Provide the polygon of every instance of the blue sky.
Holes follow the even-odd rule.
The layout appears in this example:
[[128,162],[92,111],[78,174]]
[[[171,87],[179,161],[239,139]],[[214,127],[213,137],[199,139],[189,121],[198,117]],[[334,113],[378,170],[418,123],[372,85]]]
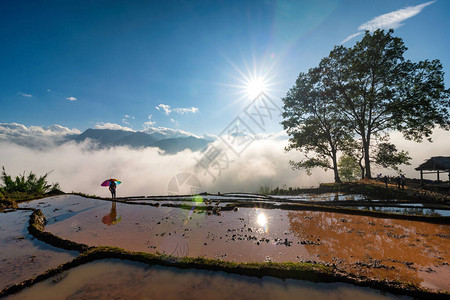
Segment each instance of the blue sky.
[[[146,126],[178,128],[200,135],[205,133],[218,134],[239,114],[250,101],[245,94],[245,79],[257,75],[265,76],[271,99],[281,106],[280,99],[294,83],[298,73],[316,65],[335,46],[365,29],[395,27],[395,34],[403,39],[408,49],[406,56],[413,60],[440,59],[446,72],[446,86],[450,87],[450,58],[448,54],[450,43],[450,1],[440,0],[428,2],[411,0],[365,1],[114,1],[82,1],[78,0],[38,1],[0,0],[0,85],[1,123],[16,123],[46,127],[56,124],[81,130],[107,124],[115,124],[142,131]],[[283,129],[275,119],[268,130],[274,133]],[[359,35],[344,42],[345,47],[352,45],[363,36]]]

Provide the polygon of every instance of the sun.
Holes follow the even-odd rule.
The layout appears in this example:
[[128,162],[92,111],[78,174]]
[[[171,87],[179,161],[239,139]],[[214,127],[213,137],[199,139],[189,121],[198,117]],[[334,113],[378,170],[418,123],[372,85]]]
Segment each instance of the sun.
[[266,92],[267,90],[267,83],[263,77],[256,77],[252,78],[248,78],[250,79],[246,82],[246,92],[248,96],[252,99],[254,99],[260,95],[262,93]]
[[266,56],[259,59],[252,57],[253,64],[251,66],[245,59],[240,66],[231,60],[226,58],[227,61],[234,70],[229,76],[233,79],[233,83],[218,83],[218,84],[232,88],[230,95],[237,96],[237,97],[228,103],[231,106],[241,102],[245,104],[250,102],[257,101],[262,98],[270,98],[274,96],[273,93],[278,90],[274,88],[281,82],[275,81],[277,77],[274,70],[276,65],[276,56],[273,54]]

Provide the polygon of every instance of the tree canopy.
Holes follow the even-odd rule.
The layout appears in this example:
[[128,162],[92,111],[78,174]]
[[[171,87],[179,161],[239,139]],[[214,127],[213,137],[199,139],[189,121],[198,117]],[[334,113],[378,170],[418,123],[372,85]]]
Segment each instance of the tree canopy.
[[[401,39],[393,36],[393,30],[386,31],[378,30],[372,33],[367,31],[364,37],[352,47],[336,46],[327,57],[323,58],[317,67],[311,69],[306,73],[300,73],[294,86],[283,99],[284,107],[282,123],[290,138],[287,150],[298,149],[307,155],[314,152],[315,156],[292,164],[297,167],[304,168],[320,167],[333,168],[335,172],[335,180],[339,181],[336,156],[339,151],[348,153],[357,149],[361,158],[361,166],[365,177],[371,178],[371,163],[394,167],[406,162],[410,159],[407,153],[388,146],[389,132],[396,130],[401,132],[406,139],[420,142],[425,138],[429,139],[435,127],[439,126],[446,130],[450,130],[450,91],[444,87],[444,73],[439,60],[413,62],[404,58],[404,54],[407,49]],[[389,160],[385,155],[396,154],[396,158]],[[373,148],[377,149],[375,156],[371,153]]]

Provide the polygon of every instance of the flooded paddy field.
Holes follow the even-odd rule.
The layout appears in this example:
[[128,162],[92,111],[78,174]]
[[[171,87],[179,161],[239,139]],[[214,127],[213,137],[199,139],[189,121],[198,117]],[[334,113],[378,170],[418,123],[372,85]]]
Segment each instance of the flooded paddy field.
[[[450,257],[450,227],[447,222],[429,222],[326,211],[302,209],[283,209],[285,202],[308,201],[308,197],[303,194],[303,201],[292,197],[281,198],[244,194],[214,195],[122,198],[116,202],[73,195],[63,195],[36,200],[19,204],[21,209],[40,209],[47,220],[45,231],[61,238],[92,247],[105,246],[117,247],[130,251],[138,251],[177,257],[200,257],[232,262],[279,262],[315,262],[333,267],[339,275],[365,280],[409,282],[421,287],[437,291],[450,291],[450,268],[448,264]],[[9,284],[20,281],[71,260],[78,252],[60,250],[33,239],[26,229],[30,211],[16,211],[0,214],[0,224],[4,230],[7,222],[22,230],[17,236],[25,236],[22,240],[31,243],[39,243],[58,252],[61,256],[47,256],[49,261],[44,267],[32,273],[19,270],[20,278],[6,272],[2,288]],[[313,196],[309,202],[322,202],[325,208],[331,202],[338,202],[335,207],[347,205],[353,209],[364,209],[368,200],[365,196],[335,193]],[[222,278],[224,285],[231,283],[238,288],[242,281],[248,285],[249,290],[255,289],[250,282],[259,282],[257,286],[266,286],[261,279],[232,279],[228,281],[213,272],[205,272],[206,288],[221,290],[215,278]],[[344,294],[335,293],[343,288],[328,289],[318,284],[318,291],[311,292],[311,298],[335,295],[342,298]],[[88,280],[84,283],[76,283],[68,295],[92,289]],[[431,209],[427,206],[411,203],[386,203],[392,205],[419,210]],[[311,291],[316,289],[298,281],[292,288],[285,281],[280,281],[283,288],[279,292],[295,289],[300,285]],[[4,248],[12,257],[17,257],[14,246],[10,241]],[[440,220],[449,214],[446,205],[440,205],[442,212]],[[174,269],[169,271],[161,267],[163,272],[193,272]],[[98,286],[113,286],[110,282],[98,282]],[[30,289],[52,284],[41,282]],[[126,265],[119,268],[129,268],[130,262],[119,262]],[[118,276],[118,283],[129,280]],[[148,276],[144,276],[136,282],[144,282]],[[47,254],[36,254],[38,260]],[[87,268],[91,263],[76,268]],[[112,265],[120,264],[116,260]]]
[[27,229],[29,217],[32,211],[20,210],[12,211],[0,212],[0,290],[7,286],[27,279],[40,274],[50,268],[53,268],[74,258],[78,255],[78,252],[72,251],[66,251],[49,245],[34,238],[29,234]]
[[192,270],[182,270],[174,268],[157,266],[150,266],[140,263],[114,259],[106,259],[89,263],[72,269],[52,278],[48,279],[7,298],[24,300],[29,299],[35,300],[42,299],[199,299],[298,299],[300,294],[303,298],[314,299],[366,299],[370,300],[387,299],[400,299],[392,295],[368,288],[357,287],[349,284],[341,283],[315,283],[291,279],[283,280],[271,277],[258,278],[240,275],[228,274],[223,272]]
[[383,199],[356,194],[350,194],[339,192],[332,193],[312,194],[304,194],[293,196],[273,195],[243,194],[199,195],[194,197],[190,196],[146,196],[122,198],[125,202],[137,204],[144,204],[157,203],[163,206],[173,206],[177,204],[193,205],[199,207],[207,207],[209,203],[222,207],[237,205],[238,206],[265,204],[269,205],[273,208],[279,208],[283,209],[283,205],[296,204],[317,204],[323,206],[335,207],[337,206],[345,208],[402,214],[407,215],[441,216],[450,217],[450,205],[446,204],[428,203],[415,203],[409,200],[395,199]]

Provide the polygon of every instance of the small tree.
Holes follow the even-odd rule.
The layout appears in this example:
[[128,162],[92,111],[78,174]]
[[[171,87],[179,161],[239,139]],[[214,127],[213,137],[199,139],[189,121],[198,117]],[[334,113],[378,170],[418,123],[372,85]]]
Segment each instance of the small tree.
[[398,151],[395,145],[388,143],[380,143],[376,152],[373,159],[376,164],[381,166],[385,168],[391,168],[397,171],[399,170],[399,166],[403,164],[410,165],[411,156],[410,158],[408,151]]
[[358,161],[358,159],[354,156],[346,154],[343,154],[339,159],[338,165],[340,174],[343,179],[347,181],[353,181],[358,179],[360,174],[360,167]]

